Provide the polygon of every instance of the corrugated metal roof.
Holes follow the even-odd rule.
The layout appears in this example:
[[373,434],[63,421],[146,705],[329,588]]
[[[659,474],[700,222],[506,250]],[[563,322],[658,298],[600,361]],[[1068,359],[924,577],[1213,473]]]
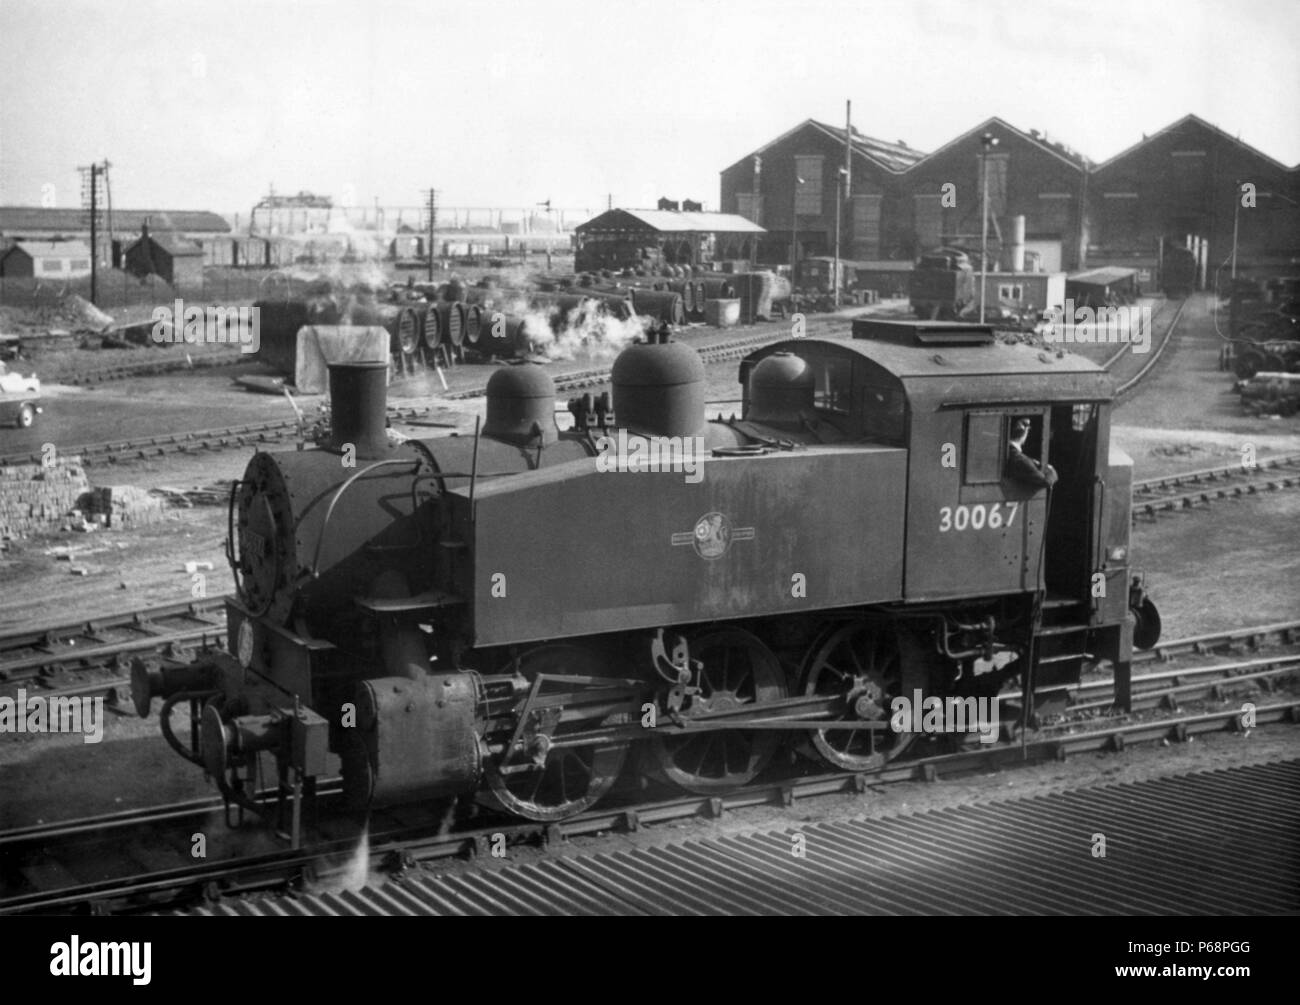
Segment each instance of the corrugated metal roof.
[[624,229],[630,224],[638,223],[656,231],[672,233],[766,233],[765,229],[740,215],[712,212],[683,212],[663,210],[631,209],[616,208],[605,212],[577,227],[578,231],[610,229]]
[[[231,233],[231,226],[219,215],[211,211],[114,209],[112,214],[114,231],[139,232],[147,220],[152,231]],[[0,207],[0,233],[44,232],[48,231],[77,233],[89,230],[89,211],[77,208],[11,207]]]
[[1100,267],[1071,274],[1067,278],[1070,282],[1090,285],[1105,286],[1132,278],[1137,274],[1135,269],[1119,267]]
[[[855,153],[894,173],[902,172],[925,156],[923,151],[913,149],[900,142],[892,143],[862,134],[855,129],[853,133],[853,147]],[[762,156],[770,149],[806,128],[813,128],[833,138],[837,142],[843,145],[844,127],[837,127],[809,118],[733,163],[728,170],[756,156]]]
[[[926,155],[923,151],[913,149],[901,143],[893,143],[859,133],[855,128],[852,137],[852,145],[857,152],[895,171],[901,171],[920,160]],[[817,127],[834,135],[838,142],[843,143],[844,127],[837,127],[815,120],[809,120]]]
[[[1092,786],[1022,798],[868,819],[802,823],[781,830],[687,840],[659,846],[547,858],[537,862],[444,875],[416,874],[353,892],[303,894],[218,903],[189,913],[233,916],[516,915],[1009,915],[1288,914],[1300,910],[1300,887],[1290,881],[1300,864],[1300,761],[1289,761],[1123,783]],[[1103,859],[1089,857],[1088,836],[1103,828],[1108,846],[1122,851]],[[1236,883],[1230,867],[1241,862],[1278,881]]]
[[21,249],[33,258],[79,258],[88,259],[90,255],[89,246],[79,241],[49,242],[20,240],[15,242],[15,247]]

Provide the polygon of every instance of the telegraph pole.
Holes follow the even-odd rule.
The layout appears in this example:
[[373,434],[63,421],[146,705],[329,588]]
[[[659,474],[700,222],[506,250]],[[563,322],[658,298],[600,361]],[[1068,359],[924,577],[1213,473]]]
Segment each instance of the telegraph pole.
[[842,193],[844,203],[849,203],[850,195],[852,152],[851,101],[846,101],[845,162],[837,174],[835,232],[834,243],[833,301],[836,310],[840,307],[840,280],[841,230],[843,218]]
[[87,173],[89,173],[90,250],[91,273],[90,296],[91,303],[95,303],[97,295],[98,208],[97,193],[100,174],[106,174],[108,163],[106,160],[103,164],[95,163],[87,167],[79,167],[83,180],[82,198],[84,207],[87,197],[85,189]]
[[979,323],[983,324],[985,320],[985,301],[987,282],[987,243],[988,221],[988,159],[989,151],[998,144],[999,140],[990,133],[984,133],[981,139],[982,147],[981,165],[982,183],[982,205],[981,209],[982,221],[980,286],[979,303]]
[[437,206],[437,189],[430,188],[427,193],[428,223],[427,241],[428,247],[428,268],[427,273],[428,281],[432,283],[434,276],[434,252]]
[[90,300],[93,305],[97,300],[97,207],[98,165],[92,164],[90,168],[91,191],[90,196],[90,216],[91,274]]

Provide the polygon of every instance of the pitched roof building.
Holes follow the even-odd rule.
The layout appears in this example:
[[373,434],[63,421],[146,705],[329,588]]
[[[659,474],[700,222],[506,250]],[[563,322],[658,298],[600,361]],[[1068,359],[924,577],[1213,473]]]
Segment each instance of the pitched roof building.
[[[1158,269],[1163,246],[1192,246],[1206,283],[1208,266],[1230,258],[1235,217],[1240,255],[1269,268],[1300,260],[1300,166],[1288,167],[1194,115],[1189,115],[1100,164],[1035,130],[1026,131],[992,116],[929,153],[850,132],[808,119],[721,170],[721,208],[762,224],[769,232],[758,248],[760,261],[777,262],[832,253],[838,224],[843,259],[909,259],[941,245],[956,245],[978,254],[983,230],[983,181],[989,182],[989,257],[1009,259],[1014,218],[1024,217],[1023,251],[1046,272],[1109,264]],[[1245,182],[1253,186],[1254,207],[1243,205]],[[998,141],[985,149],[985,134]]]
[[77,241],[46,242],[40,241],[19,241],[0,255],[0,275],[10,278],[69,279],[89,275],[91,268],[89,247],[85,243]]

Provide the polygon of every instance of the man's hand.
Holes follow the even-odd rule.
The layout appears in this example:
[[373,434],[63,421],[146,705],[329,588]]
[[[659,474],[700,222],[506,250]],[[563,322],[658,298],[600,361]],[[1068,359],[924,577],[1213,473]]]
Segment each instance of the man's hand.
[[1054,486],[1059,479],[1057,472],[1050,464],[1043,465],[1043,474],[1047,481],[1048,487]]

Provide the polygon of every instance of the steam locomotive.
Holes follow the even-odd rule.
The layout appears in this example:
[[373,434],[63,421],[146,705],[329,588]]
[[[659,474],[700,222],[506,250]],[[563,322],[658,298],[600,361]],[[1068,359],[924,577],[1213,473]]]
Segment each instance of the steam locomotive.
[[[1019,682],[1009,728],[1031,728],[1063,705],[1065,688],[1094,660],[1114,664],[1117,706],[1128,706],[1131,648],[1157,642],[1159,615],[1128,572],[1132,462],[1109,444],[1113,380],[1087,359],[998,341],[988,325],[860,320],[846,338],[783,340],[750,354],[739,367],[744,401],[739,417],[706,422],[704,366],[689,345],[657,339],[627,347],[612,367],[612,393],[571,400],[572,429],[556,428],[553,380],[537,364],[502,365],[489,380],[485,423],[477,434],[398,442],[386,434],[385,364],[331,366],[332,433],[320,449],[255,454],[231,491],[228,554],[239,589],[227,602],[228,647],[184,663],[136,664],[131,689],[141,716],[160,698],[163,735],[179,755],[203,768],[230,801],[257,809],[251,787],[262,753],[272,757],[294,805],[335,769],[356,808],[466,797],[532,820],[555,821],[590,807],[613,787],[632,754],[637,771],[697,793],[718,794],[754,780],[784,744],[842,771],[869,772],[904,754],[919,736],[890,720],[898,696],[990,697]],[[1059,473],[1050,490],[1009,477],[1006,462],[1013,421],[1031,429],[1020,448],[1037,468]],[[172,718],[189,706],[189,736],[182,739]]]
[[911,275],[909,290],[910,304],[917,316],[924,319],[955,319],[975,302],[978,294],[974,269],[969,256],[959,249],[941,248],[919,258]]

